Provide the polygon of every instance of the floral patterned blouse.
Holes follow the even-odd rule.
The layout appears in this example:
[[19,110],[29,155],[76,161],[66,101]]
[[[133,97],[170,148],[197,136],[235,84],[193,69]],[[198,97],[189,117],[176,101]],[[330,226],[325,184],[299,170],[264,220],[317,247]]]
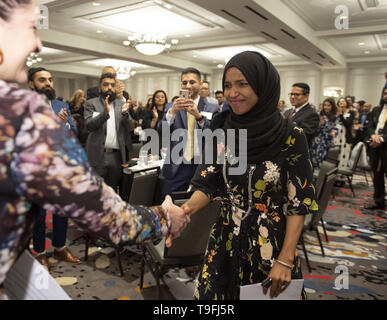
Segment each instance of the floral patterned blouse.
[[[313,174],[306,139],[302,129],[295,126],[277,158],[257,164],[252,177],[251,190],[253,204],[251,212],[246,219],[241,222],[233,216],[230,198],[226,192],[223,174],[223,164],[200,165],[192,181],[196,190],[202,190],[211,200],[216,196],[220,196],[222,200],[218,218],[211,231],[204,264],[195,293],[195,299],[239,299],[239,286],[262,282],[268,276],[274,261],[280,253],[285,237],[287,216],[303,215],[316,213],[318,206],[316,202],[315,189],[312,183]],[[227,180],[232,189],[234,201],[238,208],[247,211],[249,198],[248,191],[248,169],[246,174],[237,176],[227,175]],[[299,258],[295,252],[294,266],[292,273],[292,279],[302,278]],[[218,146],[217,154],[221,153]],[[233,155],[228,155],[229,160]]]
[[34,207],[41,207],[54,213],[67,216],[84,229],[94,232],[116,244],[130,242],[139,242],[149,239],[154,239],[167,235],[169,222],[165,211],[160,207],[149,208],[140,206],[132,206],[125,202],[93,172],[87,160],[86,154],[75,138],[54,113],[43,97],[33,92],[11,87],[0,80],[0,299],[2,298],[1,285],[4,281],[8,271],[30,239],[34,221]]

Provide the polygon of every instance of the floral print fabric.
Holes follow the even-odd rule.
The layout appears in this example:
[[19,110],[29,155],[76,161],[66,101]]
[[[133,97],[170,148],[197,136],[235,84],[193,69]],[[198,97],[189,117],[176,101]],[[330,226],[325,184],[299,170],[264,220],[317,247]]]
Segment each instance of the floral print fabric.
[[147,208],[140,206],[131,206],[123,200],[92,171],[84,151],[71,133],[59,120],[43,97],[33,92],[10,87],[4,82],[0,80],[0,285],[4,280],[9,269],[30,238],[33,225],[33,207],[38,206],[57,214],[68,216],[78,225],[103,237],[116,244],[127,242],[139,242],[167,235],[169,222],[165,211],[160,207]]
[[[285,236],[287,216],[303,215],[316,213],[318,209],[314,187],[312,183],[313,176],[306,139],[302,129],[295,127],[283,147],[280,154],[277,158],[256,165],[252,180],[253,208],[250,215],[240,223],[233,219],[231,203],[225,192],[222,174],[223,164],[200,165],[192,182],[196,190],[200,190],[213,199],[216,195],[220,195],[222,199],[218,219],[211,231],[203,267],[195,293],[195,299],[239,299],[239,286],[262,282],[268,275],[281,250]],[[247,174],[239,176],[228,176],[237,207],[247,212],[248,202],[248,179]],[[293,279],[302,278],[300,262],[295,252],[294,267],[291,274]]]
[[328,120],[325,116],[324,124],[319,127],[319,130],[314,138],[312,146],[310,151],[311,155],[312,164],[314,169],[319,169],[321,164],[323,161],[328,151],[328,149],[334,145],[334,135],[332,135],[332,130],[336,134],[337,130],[336,123]]

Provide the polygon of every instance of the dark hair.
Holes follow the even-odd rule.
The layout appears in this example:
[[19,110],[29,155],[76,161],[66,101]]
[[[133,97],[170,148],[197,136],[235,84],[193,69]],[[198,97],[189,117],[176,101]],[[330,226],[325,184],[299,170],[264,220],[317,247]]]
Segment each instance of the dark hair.
[[38,68],[30,68],[28,71],[28,81],[33,81],[34,79],[34,75],[39,72],[43,71],[47,71],[48,72],[45,68],[41,67],[36,67]]
[[296,87],[304,89],[303,90],[303,94],[306,95],[304,94],[309,94],[310,92],[310,88],[308,84],[304,83],[296,83],[292,85],[292,87]]
[[357,102],[361,108],[362,107],[363,107],[366,102],[367,101],[361,100]]
[[186,74],[195,74],[197,75],[199,80],[201,80],[201,75],[200,71],[194,68],[190,67],[191,68],[187,68],[182,71],[181,76],[181,77]]
[[215,95],[220,94],[224,95],[223,91],[219,90],[215,92]]
[[208,83],[206,84],[210,85],[209,81],[205,80],[201,81],[204,83]]
[[106,74],[102,74],[100,78],[99,84],[101,84],[104,79],[106,78],[113,79],[115,80],[116,78],[114,74],[110,73],[104,73]]
[[179,99],[179,96],[174,96],[171,101],[171,102],[175,102],[173,101],[177,99],[178,97]]
[[152,107],[156,107],[157,108],[155,101],[156,95],[161,92],[162,93],[164,94],[165,100],[164,106],[163,109],[164,109],[166,104],[168,103],[168,99],[166,93],[162,90],[159,90],[155,91],[152,97]]
[[346,108],[347,108],[351,107],[349,106],[347,101],[345,97],[340,97],[337,101],[337,107],[339,107],[339,104],[340,100],[344,99],[342,100],[344,100],[346,104]]
[[18,7],[23,5],[27,5],[31,3],[31,0],[7,0],[3,1],[0,1],[0,19],[5,20],[3,21],[8,21],[11,15],[12,10],[17,8]]
[[320,115],[325,116],[323,115],[327,116],[330,121],[333,122],[336,120],[337,108],[337,106],[334,99],[332,98],[326,98],[323,102],[322,104],[324,105],[325,102],[328,102],[331,106],[331,111],[330,113],[326,113],[323,108],[322,111],[321,109]]

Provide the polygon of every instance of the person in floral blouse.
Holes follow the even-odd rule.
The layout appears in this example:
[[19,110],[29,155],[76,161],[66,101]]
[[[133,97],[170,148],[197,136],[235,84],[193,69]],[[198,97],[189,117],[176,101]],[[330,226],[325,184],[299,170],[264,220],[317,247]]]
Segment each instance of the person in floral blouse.
[[[229,147],[230,143],[214,143],[212,163],[199,165],[195,175],[191,182],[195,190],[192,196],[183,206],[193,214],[217,197],[221,197],[221,205],[217,220],[211,231],[202,269],[195,292],[195,299],[240,299],[240,286],[259,283],[268,277],[272,279],[270,297],[276,297],[287,288],[292,279],[302,279],[302,273],[296,247],[303,228],[305,214],[315,214],[318,209],[313,182],[312,168],[305,135],[302,129],[295,126],[282,117],[277,107],[280,94],[280,78],[274,66],[262,55],[257,52],[246,51],[234,56],[225,67],[223,77],[223,90],[231,108],[212,119],[211,129],[220,129],[225,133],[234,129],[235,137],[235,150]],[[248,165],[245,174],[232,174],[230,168],[236,167],[246,159]],[[239,143],[247,144],[247,159],[243,158],[243,149]],[[243,140],[242,129],[247,130],[247,139]],[[300,298],[306,298],[304,290]]]
[[116,244],[141,242],[160,238],[169,235],[166,244],[170,247],[172,239],[178,236],[190,219],[184,210],[174,205],[169,197],[160,206],[152,207],[132,206],[124,201],[92,170],[82,147],[77,143],[76,138],[59,119],[48,104],[44,96],[9,85],[7,81],[21,83],[27,81],[26,66],[27,58],[31,52],[39,52],[42,46],[35,28],[35,23],[39,16],[36,0],[0,1],[0,299],[7,299],[1,288],[9,270],[30,240],[36,211],[40,207],[70,218],[80,227],[104,237]]

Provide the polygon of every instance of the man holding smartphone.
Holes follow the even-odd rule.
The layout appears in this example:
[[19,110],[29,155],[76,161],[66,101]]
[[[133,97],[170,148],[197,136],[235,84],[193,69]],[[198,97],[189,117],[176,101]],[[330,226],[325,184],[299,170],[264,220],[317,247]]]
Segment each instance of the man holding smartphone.
[[201,130],[208,128],[213,114],[218,110],[217,106],[208,102],[200,97],[199,91],[202,84],[200,72],[194,68],[186,68],[181,75],[181,89],[179,97],[172,103],[166,105],[163,121],[159,123],[158,132],[164,134],[168,134],[160,129],[168,126],[170,137],[176,129],[185,129],[186,135],[186,144],[184,147],[184,152],[180,153],[179,162],[171,156],[171,151],[176,146],[182,143],[183,137],[180,137],[179,141],[170,141],[170,147],[167,152],[169,161],[164,164],[162,172],[164,179],[162,189],[162,197],[177,191],[186,191],[198,165],[194,163],[194,156],[201,154],[202,150],[198,150],[199,146],[195,143],[194,130]]

